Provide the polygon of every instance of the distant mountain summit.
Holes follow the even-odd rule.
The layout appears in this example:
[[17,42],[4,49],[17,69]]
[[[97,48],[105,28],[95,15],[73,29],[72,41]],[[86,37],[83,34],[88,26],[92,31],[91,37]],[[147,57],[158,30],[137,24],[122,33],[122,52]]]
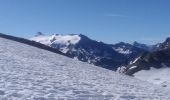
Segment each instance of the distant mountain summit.
[[77,35],[78,34],[73,34],[63,35],[55,34],[51,36],[36,36],[30,39],[32,40],[49,46],[55,48],[64,53],[70,55],[75,59],[77,59],[81,61],[88,62],[88,63],[103,67],[109,69],[116,70],[116,68],[126,61],[125,57],[124,56],[113,49],[112,48],[110,45],[100,42],[98,42],[89,38],[86,36],[81,34]]
[[55,34],[50,36],[42,35],[36,36],[30,39],[32,40],[47,45],[60,51],[66,54],[70,55],[75,59],[77,59],[81,61],[88,62],[88,63],[103,67],[108,69],[115,70],[120,66],[128,64],[129,61],[133,59],[137,56],[143,52],[145,52],[145,50],[135,47],[133,45],[121,42],[121,43],[116,44],[112,45],[101,42],[96,41],[91,39],[84,35],[80,34],[79,35],[75,34],[71,34],[63,35]]
[[143,44],[136,41],[135,42],[134,41],[132,45],[138,48],[143,49],[147,51],[152,51],[152,45],[148,46],[150,45]]
[[159,44],[158,48],[159,50],[168,49],[170,48],[170,38],[168,37],[164,42]]
[[42,36],[45,35],[41,32],[37,32],[36,36],[35,34],[36,38],[38,36]]
[[124,57],[125,55],[128,60],[128,62],[129,62],[140,55],[141,54],[145,52],[147,52],[147,50],[143,47],[138,47],[134,45],[127,43],[122,42],[112,45],[112,48],[116,51],[124,55]]
[[[160,68],[167,66],[167,67],[169,66],[170,68],[170,38],[167,38],[163,43],[159,43],[159,45],[157,45],[157,47],[156,51],[154,51],[150,53],[145,53],[136,59],[134,63],[131,64],[127,67],[128,69],[126,73],[129,74],[133,74],[138,71],[142,70],[146,70],[151,68],[149,67]],[[133,68],[131,67],[135,66],[137,67]]]
[[70,47],[76,44],[80,41],[81,37],[78,35],[71,34],[69,35],[61,35],[55,34],[51,36],[41,35],[37,35],[34,37],[30,39],[33,40],[37,42],[40,42],[41,43],[57,49],[64,53],[66,53],[72,48]]
[[131,49],[134,47],[130,44],[122,42],[112,45],[113,49],[118,52],[122,54],[123,54],[127,55],[132,53]]
[[[165,42],[155,45],[156,49],[152,52],[145,53],[138,57],[127,66],[126,66],[124,70],[123,70],[125,74],[132,75],[137,78],[145,80],[150,81],[157,84],[158,83],[166,85],[167,85],[168,83],[170,88],[170,83],[169,78],[166,78],[170,75],[168,71],[170,70],[170,38],[167,38],[165,41]],[[119,69],[121,69],[120,67]],[[146,76],[147,75],[149,76]]]

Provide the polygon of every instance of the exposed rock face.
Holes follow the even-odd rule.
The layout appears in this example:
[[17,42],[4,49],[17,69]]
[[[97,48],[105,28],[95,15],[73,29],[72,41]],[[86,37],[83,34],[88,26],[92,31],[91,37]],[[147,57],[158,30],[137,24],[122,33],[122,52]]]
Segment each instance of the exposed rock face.
[[[148,70],[152,67],[156,68],[169,67],[170,67],[170,38],[167,38],[165,42],[161,43],[160,44],[157,50],[158,51],[156,51],[149,53],[145,53],[140,56],[135,62],[128,65],[126,70],[125,73],[129,75],[132,75],[137,72],[143,70]],[[137,67],[134,67],[135,66]]]

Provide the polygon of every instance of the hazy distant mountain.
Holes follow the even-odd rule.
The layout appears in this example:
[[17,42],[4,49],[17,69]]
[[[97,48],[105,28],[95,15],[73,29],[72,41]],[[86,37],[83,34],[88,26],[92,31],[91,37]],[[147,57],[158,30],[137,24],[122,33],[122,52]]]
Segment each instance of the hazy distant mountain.
[[133,44],[134,47],[135,45],[135,47],[143,49],[147,51],[152,51],[152,46],[150,45],[140,43],[135,41]]
[[149,52],[152,52],[157,51],[161,49],[163,48],[161,47],[165,47],[163,43],[159,43],[152,45],[150,45],[139,43],[135,41],[133,44],[134,47],[135,45],[135,47],[143,49]]
[[[168,79],[169,75],[170,75],[168,71],[169,69],[170,71],[170,38],[167,38],[165,42],[161,43],[157,46],[157,50],[154,51],[150,53],[145,53],[139,57],[137,58],[125,68],[127,69],[123,71],[129,75],[134,75],[135,77],[142,78],[144,80],[149,80],[147,81],[155,80],[152,82],[162,83],[160,84],[165,84],[165,83],[170,85],[169,77]],[[151,76],[146,76],[146,74],[150,75]]]
[[165,42],[157,44],[158,50],[169,49],[170,47],[170,38],[167,38],[165,41]]
[[147,52],[147,50],[144,50],[146,49],[141,47],[139,48],[137,47],[128,43],[121,42],[113,45],[112,44],[112,48],[116,51],[124,55],[128,60],[128,62],[129,62],[140,55],[145,52]]
[[[136,66],[138,67],[131,69],[133,68],[129,67],[129,71],[126,73],[132,74],[136,72],[137,71],[144,69],[150,69],[150,67],[159,68],[166,66],[169,66],[170,68],[170,38],[167,38],[165,41],[165,42],[159,44],[159,46],[157,46],[157,50],[150,53],[145,53],[139,57],[135,59],[135,61],[131,64],[128,66]],[[133,70],[135,71],[132,71]]]

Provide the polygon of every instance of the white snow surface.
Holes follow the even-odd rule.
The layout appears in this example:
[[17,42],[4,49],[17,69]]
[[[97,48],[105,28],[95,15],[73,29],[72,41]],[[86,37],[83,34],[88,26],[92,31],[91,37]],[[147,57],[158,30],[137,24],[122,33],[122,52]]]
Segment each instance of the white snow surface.
[[59,47],[59,50],[64,53],[67,53],[68,49],[69,50],[68,46],[70,45],[74,45],[78,43],[81,39],[82,38],[78,35],[63,35],[55,34],[51,36],[45,35],[39,35],[32,38],[30,40],[42,43],[43,44],[50,46],[53,45],[52,47],[57,48]]
[[112,71],[91,65],[69,58],[44,50],[24,44],[5,39],[0,38],[0,100],[133,100],[170,100],[170,90],[136,79],[123,75],[118,74]]
[[133,69],[137,68],[137,66],[133,66],[128,69]]
[[170,88],[170,68],[166,67],[161,68],[157,69],[152,67],[151,68],[150,70],[143,70],[138,72],[134,74],[134,78],[135,77],[142,80],[147,81],[151,83],[157,84],[162,86],[165,87]]
[[133,52],[129,50],[124,50],[124,49],[120,47],[118,48],[113,48],[114,50],[122,54],[129,54]]
[[141,58],[139,57],[135,59],[131,64],[135,63]]
[[81,38],[79,35],[61,35],[55,34],[51,36],[43,35],[36,36],[30,39],[31,40],[33,40],[37,42],[41,42],[40,43],[48,45],[52,43],[63,44],[70,44],[68,43],[73,44],[75,44],[79,42]]

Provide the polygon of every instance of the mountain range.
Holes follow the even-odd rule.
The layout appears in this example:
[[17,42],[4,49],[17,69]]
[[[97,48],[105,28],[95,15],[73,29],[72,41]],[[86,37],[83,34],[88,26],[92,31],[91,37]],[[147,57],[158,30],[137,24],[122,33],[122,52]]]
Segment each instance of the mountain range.
[[[120,73],[123,73],[152,83],[161,84],[161,85],[166,87],[170,87],[170,82],[169,78],[163,78],[162,76],[166,77],[170,75],[168,71],[170,66],[170,38],[168,38],[162,43],[158,43],[154,45],[150,45],[139,43],[135,41],[135,42],[131,44],[122,42],[114,44],[108,44],[101,42],[100,42],[93,40],[86,36],[81,34],[77,35],[78,34],[70,34],[64,35],[56,34],[49,36],[41,34],[39,34],[30,39],[30,40],[35,41],[56,49],[67,55],[69,55],[73,58],[81,61],[108,69],[116,71]],[[147,73],[149,73],[148,76],[147,75],[146,77]]]
[[133,100],[144,100],[142,99],[149,100],[170,100],[170,90],[166,88],[151,84],[147,82],[143,81],[124,75],[118,74],[113,71],[102,68],[83,62],[72,59],[58,51],[40,43],[21,38],[3,34],[0,34],[0,79],[1,77],[0,84],[0,100]]
[[[75,60],[83,60],[83,61],[94,65],[96,64],[97,66],[97,63],[92,63],[90,62],[94,61],[98,62],[99,66],[108,69],[113,70],[119,73],[121,73],[132,76],[141,80],[148,81],[148,82],[160,85],[164,87],[170,88],[169,72],[170,70],[169,66],[170,56],[170,45],[169,47],[170,42],[170,38],[167,38],[163,43],[159,43],[154,45],[150,45],[142,44],[135,42],[132,44],[122,42],[115,44],[108,44],[101,42],[96,41],[91,39],[86,36],[81,34],[79,35],[74,34],[62,35],[57,34],[53,35],[53,39],[52,36],[48,36],[41,34],[35,36],[32,39],[40,40],[38,41],[30,40],[13,36],[7,35],[0,33],[0,37],[19,42],[42,49],[50,51],[67,57],[72,58]],[[113,55],[116,54],[119,61],[119,65],[116,66],[110,65],[114,62],[110,63],[103,61],[102,63],[101,60],[92,59],[84,60],[80,57],[86,57],[84,58],[93,57],[104,58],[109,61],[108,59],[109,55],[102,57],[103,55],[99,53],[104,51],[105,53],[106,51],[110,53]],[[90,51],[96,52],[96,50],[98,50],[98,53],[94,53],[90,52]],[[57,47],[52,47],[51,44],[52,44]],[[81,54],[81,56],[79,55],[74,55],[77,54]],[[90,54],[87,57],[86,54]],[[116,59],[114,57],[114,55],[112,59]],[[82,40],[87,40],[83,42],[82,41]],[[77,52],[76,54],[77,50],[79,50],[78,53]],[[87,39],[82,39],[82,38],[86,38]],[[91,50],[87,49],[92,48]],[[95,49],[96,47],[99,49]],[[113,51],[115,53],[111,53]],[[45,43],[50,43],[48,44]]]
[[[30,40],[42,43],[58,50],[67,55],[71,55],[72,58],[77,59],[81,61],[90,63],[91,64],[112,70],[117,70],[117,68],[121,66],[126,65],[132,60],[139,56],[140,55],[145,52],[149,52],[144,48],[140,48],[134,45],[122,42],[115,44],[108,44],[101,42],[95,41],[84,35],[80,34],[79,35],[75,34],[62,35],[56,34],[50,36],[42,35],[44,34],[40,34],[30,39]],[[138,42],[138,46],[140,45]]]
[[149,53],[145,53],[140,56],[133,61],[133,63],[132,63],[127,66],[127,70],[126,73],[130,75],[132,75],[136,72],[140,71],[141,70],[147,70],[151,68],[149,67],[159,68],[166,67],[170,67],[170,38],[167,38],[163,43],[159,43],[159,46],[157,46],[157,49]]
[[151,52],[145,53],[138,57],[133,61],[129,64],[123,68],[119,68],[119,69],[123,69],[122,72],[128,75],[131,75],[140,79],[151,82],[156,84],[160,84],[165,87],[170,87],[169,73],[170,65],[170,38],[168,38],[162,43],[160,43],[154,46],[154,47],[156,49]]

